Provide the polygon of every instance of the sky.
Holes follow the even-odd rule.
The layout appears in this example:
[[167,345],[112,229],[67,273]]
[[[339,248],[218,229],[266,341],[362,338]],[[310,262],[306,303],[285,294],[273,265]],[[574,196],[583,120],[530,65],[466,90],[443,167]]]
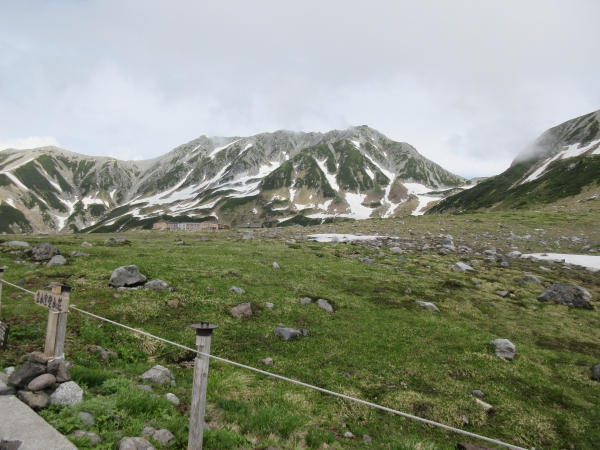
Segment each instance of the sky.
[[9,1],[0,2],[0,149],[54,145],[87,155],[107,155],[123,159],[153,158],[200,136],[247,136],[281,129],[322,132],[367,124],[394,140],[410,143],[423,155],[456,174],[468,177],[496,175],[506,169],[519,151],[548,128],[600,108],[600,41],[598,28],[599,0],[369,0],[224,0],[214,1],[192,0],[163,1],[143,0],[47,0]]

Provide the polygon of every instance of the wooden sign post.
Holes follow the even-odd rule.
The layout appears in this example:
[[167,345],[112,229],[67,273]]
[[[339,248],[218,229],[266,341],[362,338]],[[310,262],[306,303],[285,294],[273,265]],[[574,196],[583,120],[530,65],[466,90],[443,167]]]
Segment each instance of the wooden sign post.
[[[7,346],[10,327],[7,323],[3,323],[0,319],[0,349],[4,350]],[[6,267],[0,267],[0,318],[1,320],[2,300],[2,280],[5,268]]]
[[70,296],[71,287],[66,285],[56,285],[52,287],[52,292],[38,290],[35,295],[35,300],[36,304],[47,307],[49,311],[46,338],[44,354],[49,357],[56,359],[64,357],[64,343],[66,335],[66,327]]
[[209,363],[210,348],[212,331],[219,326],[211,324],[206,322],[202,322],[191,326],[196,332],[196,343],[198,354],[195,359],[190,418],[190,424],[188,440],[188,450],[202,450],[203,441],[204,421]]

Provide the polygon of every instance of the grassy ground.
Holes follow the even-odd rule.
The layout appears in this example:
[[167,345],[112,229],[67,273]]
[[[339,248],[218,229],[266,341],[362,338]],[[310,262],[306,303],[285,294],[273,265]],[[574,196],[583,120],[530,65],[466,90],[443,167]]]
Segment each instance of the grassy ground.
[[[74,286],[71,303],[94,313],[192,347],[195,333],[188,326],[203,320],[218,324],[212,340],[212,354],[260,368],[259,359],[274,358],[273,372],[487,436],[538,449],[593,449],[600,440],[600,384],[590,379],[592,365],[600,362],[599,310],[585,311],[536,301],[544,287],[518,281],[527,270],[545,282],[567,282],[585,286],[597,300],[600,296],[600,276],[584,270],[565,270],[556,265],[548,272],[528,260],[514,260],[508,270],[471,255],[438,255],[436,250],[405,253],[402,261],[387,249],[334,243],[290,242],[290,238],[317,232],[382,232],[405,239],[450,234],[479,250],[493,245],[504,252],[517,245],[520,250],[572,252],[583,245],[560,238],[576,236],[600,244],[597,214],[510,213],[425,217],[337,223],[318,227],[256,231],[254,240],[243,240],[239,232],[198,233],[130,232],[128,246],[105,246],[106,235],[18,236],[32,244],[49,240],[65,255],[78,249],[83,239],[93,244],[89,258],[70,258],[67,266],[55,268],[14,264],[17,254],[0,252],[0,265],[8,265],[4,279],[13,282],[25,277],[27,290],[41,289],[53,280]],[[320,448],[324,446],[344,448],[449,449],[467,438],[217,362],[211,362],[208,393],[206,448]],[[81,427],[73,413],[83,410],[96,414],[97,426],[90,428],[103,436],[101,448],[115,448],[121,436],[139,436],[145,423],[155,418],[155,428],[166,427],[177,436],[172,448],[185,448],[192,378],[191,354],[73,312],[69,316],[66,352],[75,380],[86,386],[85,402],[73,408],[50,408],[42,415],[65,434]],[[43,348],[47,311],[35,306],[28,295],[4,286],[2,317],[12,324],[10,348],[0,355],[0,367],[18,364],[23,353]],[[114,268],[134,263],[150,279],[161,278],[177,289],[173,292],[117,291],[106,286]],[[157,394],[173,392],[183,401],[179,407],[132,388],[143,371],[157,363],[171,368],[178,387],[154,388]],[[518,358],[511,362],[496,357],[488,341],[505,337],[517,345]],[[310,329],[310,336],[286,343],[272,334],[279,324]],[[255,315],[245,319],[232,319],[228,308],[250,301]],[[473,273],[455,274],[450,266],[461,259],[481,261]],[[335,307],[330,315],[313,304],[301,306],[300,297],[325,298]],[[486,415],[469,392],[481,389],[496,412]],[[118,358],[105,361],[88,350],[94,344],[116,351]],[[439,314],[418,307],[415,300],[433,301],[441,309]],[[234,284],[247,290],[241,295],[227,291]],[[358,259],[369,255],[376,263],[368,266]],[[493,292],[506,289],[513,295],[503,298]],[[374,439],[371,445],[361,441],[364,433]],[[180,300],[177,308],[167,306],[172,299]],[[184,239],[185,246],[175,245],[176,236]],[[265,308],[265,301],[276,304],[273,310]],[[510,234],[532,236],[525,241]],[[342,437],[349,430],[356,439]],[[271,268],[275,260],[282,269]]]

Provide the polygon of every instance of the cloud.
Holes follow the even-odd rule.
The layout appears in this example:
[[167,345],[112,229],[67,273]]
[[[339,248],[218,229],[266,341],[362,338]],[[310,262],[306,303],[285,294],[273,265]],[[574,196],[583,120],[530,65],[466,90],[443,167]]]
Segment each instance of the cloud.
[[367,124],[395,140],[408,142],[424,155],[454,172],[466,176],[489,175],[503,171],[522,148],[546,129],[568,119],[600,108],[599,61],[600,48],[595,17],[600,17],[600,2],[589,0],[562,2],[553,0],[424,2],[415,0],[382,0],[376,3],[359,0],[304,0],[247,2],[242,0],[157,2],[137,0],[2,2],[0,11],[0,142],[22,136],[52,135],[71,151],[99,155],[126,153],[132,157],[152,158],[199,136],[241,136],[276,130],[317,131]]
[[28,149],[47,146],[61,146],[58,142],[54,137],[48,136],[31,136],[26,138],[19,138],[0,141],[0,150],[9,149]]

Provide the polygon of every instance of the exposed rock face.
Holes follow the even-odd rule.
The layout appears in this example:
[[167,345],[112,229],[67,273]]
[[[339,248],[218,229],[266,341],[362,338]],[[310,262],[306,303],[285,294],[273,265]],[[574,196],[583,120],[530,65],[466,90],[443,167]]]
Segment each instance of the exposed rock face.
[[26,249],[24,253],[26,256],[34,261],[38,261],[51,260],[55,255],[60,255],[60,251],[54,246],[47,242],[41,243],[33,247]]
[[157,279],[158,280],[153,280],[146,283],[144,286],[145,289],[162,290],[172,290],[172,289],[165,281]]
[[114,270],[110,277],[109,284],[114,287],[128,287],[141,285],[147,281],[147,277],[140,273],[138,266],[133,265],[126,266],[120,267]]
[[47,368],[47,372],[55,376],[57,381],[57,382],[61,383],[72,380],[71,379],[69,372],[70,363],[60,360],[55,360],[48,362]]
[[470,271],[475,270],[472,267],[464,263],[460,262],[458,262],[452,266],[452,270],[457,273],[463,273],[467,271]]
[[333,313],[333,308],[331,304],[326,300],[322,299],[318,299],[317,302],[317,306],[322,309],[329,313]]
[[546,289],[538,298],[538,300],[543,302],[548,301],[553,301],[557,303],[561,303],[566,305],[590,310],[592,307],[589,302],[591,301],[591,295],[587,290],[579,286],[556,283]]

